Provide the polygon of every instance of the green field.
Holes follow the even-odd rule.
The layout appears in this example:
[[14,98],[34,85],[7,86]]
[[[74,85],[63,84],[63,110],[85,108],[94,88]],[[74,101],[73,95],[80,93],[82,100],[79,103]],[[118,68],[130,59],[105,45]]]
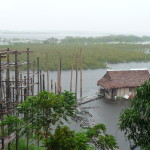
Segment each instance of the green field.
[[[150,46],[149,44],[145,44],[119,43],[118,44],[106,43],[96,42],[98,43],[90,42],[86,43],[82,41],[76,41],[72,42],[66,41],[68,42],[64,41],[60,43],[52,42],[45,42],[41,44],[39,43],[25,43],[27,44],[21,43],[8,46],[0,46],[0,49],[6,48],[8,47],[13,50],[25,50],[27,47],[35,53],[30,54],[31,60],[36,60],[37,57],[40,57],[40,68],[44,70],[46,69],[46,54],[48,54],[48,69],[51,70],[57,70],[58,56],[59,52],[61,54],[62,60],[62,69],[65,70],[69,70],[71,67],[71,61],[73,52],[77,53],[78,51],[79,53],[82,48],[83,52],[83,68],[86,69],[106,68],[108,63],[113,63],[134,62],[145,62],[150,61]],[[26,55],[20,55],[19,58],[20,61],[25,61],[26,57]]]

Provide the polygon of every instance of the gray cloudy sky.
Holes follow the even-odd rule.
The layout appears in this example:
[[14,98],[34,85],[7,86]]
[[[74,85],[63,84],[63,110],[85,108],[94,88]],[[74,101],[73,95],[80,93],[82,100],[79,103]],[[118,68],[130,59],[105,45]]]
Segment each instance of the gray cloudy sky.
[[150,0],[0,0],[0,30],[25,30],[23,31],[32,30],[38,31],[55,30],[69,30],[90,31],[95,31],[111,33],[135,33],[150,34]]

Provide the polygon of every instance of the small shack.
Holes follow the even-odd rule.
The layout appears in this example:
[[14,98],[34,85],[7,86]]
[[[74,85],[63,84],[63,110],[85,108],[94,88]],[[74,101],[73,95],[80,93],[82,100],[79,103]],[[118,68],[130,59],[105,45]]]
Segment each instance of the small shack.
[[100,86],[99,92],[104,95],[105,98],[108,99],[117,99],[124,98],[129,99],[127,98],[132,97],[135,95],[136,91],[135,89],[145,82],[145,81],[149,79],[149,71],[146,69],[141,69],[137,70],[133,69],[132,70],[128,70],[114,71],[108,70],[104,76],[97,82],[97,85]]

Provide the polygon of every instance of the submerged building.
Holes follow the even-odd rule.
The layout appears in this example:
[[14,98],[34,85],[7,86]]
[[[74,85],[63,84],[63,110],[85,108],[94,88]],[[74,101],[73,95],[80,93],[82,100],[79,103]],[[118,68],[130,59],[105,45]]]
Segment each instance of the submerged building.
[[106,72],[106,73],[97,83],[98,86],[100,86],[100,93],[103,94],[106,99],[111,99],[124,98],[129,99],[127,98],[132,97],[135,95],[136,91],[135,89],[145,82],[145,81],[149,79],[149,71],[146,69],[141,69],[137,70],[133,69],[135,70],[130,70],[112,71],[110,70]]

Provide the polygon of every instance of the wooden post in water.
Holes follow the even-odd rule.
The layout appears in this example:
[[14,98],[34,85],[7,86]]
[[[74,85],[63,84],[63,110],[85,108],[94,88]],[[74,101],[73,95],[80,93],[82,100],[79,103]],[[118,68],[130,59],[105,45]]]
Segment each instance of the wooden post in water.
[[45,89],[45,76],[43,72],[43,92]]
[[56,82],[55,83],[55,95],[57,93],[57,89]]
[[60,93],[60,53],[58,56],[58,65],[57,78],[57,93]]
[[61,63],[61,56],[59,57],[60,63],[60,69],[59,73],[60,71],[59,83],[59,92],[61,93],[62,88],[61,83],[61,66],[62,68]]
[[37,59],[37,86],[38,90],[37,88],[38,94],[40,91],[40,76],[39,63],[39,56]]
[[40,69],[40,93],[42,90],[42,74]]
[[76,77],[75,90],[76,100],[77,98],[77,93],[78,81],[78,52],[76,55]]
[[53,80],[51,78],[51,92],[53,92]]
[[58,57],[58,62],[57,75],[57,93],[59,93],[59,59]]
[[61,93],[61,57],[59,52],[58,59],[58,66],[57,79],[57,93]]
[[32,86],[32,92],[33,94],[32,95],[36,94],[34,93],[34,89],[35,83],[34,82],[35,70],[35,60],[33,63],[33,73]]
[[29,79],[30,75],[30,69],[29,66],[30,66],[29,62],[30,64],[29,59],[29,48],[27,48],[27,95],[28,97],[30,93],[29,88],[30,90],[29,85],[30,87],[29,83],[30,77]]
[[73,51],[72,60],[72,66],[71,71],[70,84],[70,92],[72,92],[72,82],[73,76],[74,64],[74,53]]
[[33,96],[34,95],[33,86],[33,78],[31,78],[31,95]]
[[80,99],[82,99],[82,50],[81,48],[80,55]]
[[47,91],[49,91],[49,78],[48,65],[48,53],[46,53],[46,65],[47,77]]

